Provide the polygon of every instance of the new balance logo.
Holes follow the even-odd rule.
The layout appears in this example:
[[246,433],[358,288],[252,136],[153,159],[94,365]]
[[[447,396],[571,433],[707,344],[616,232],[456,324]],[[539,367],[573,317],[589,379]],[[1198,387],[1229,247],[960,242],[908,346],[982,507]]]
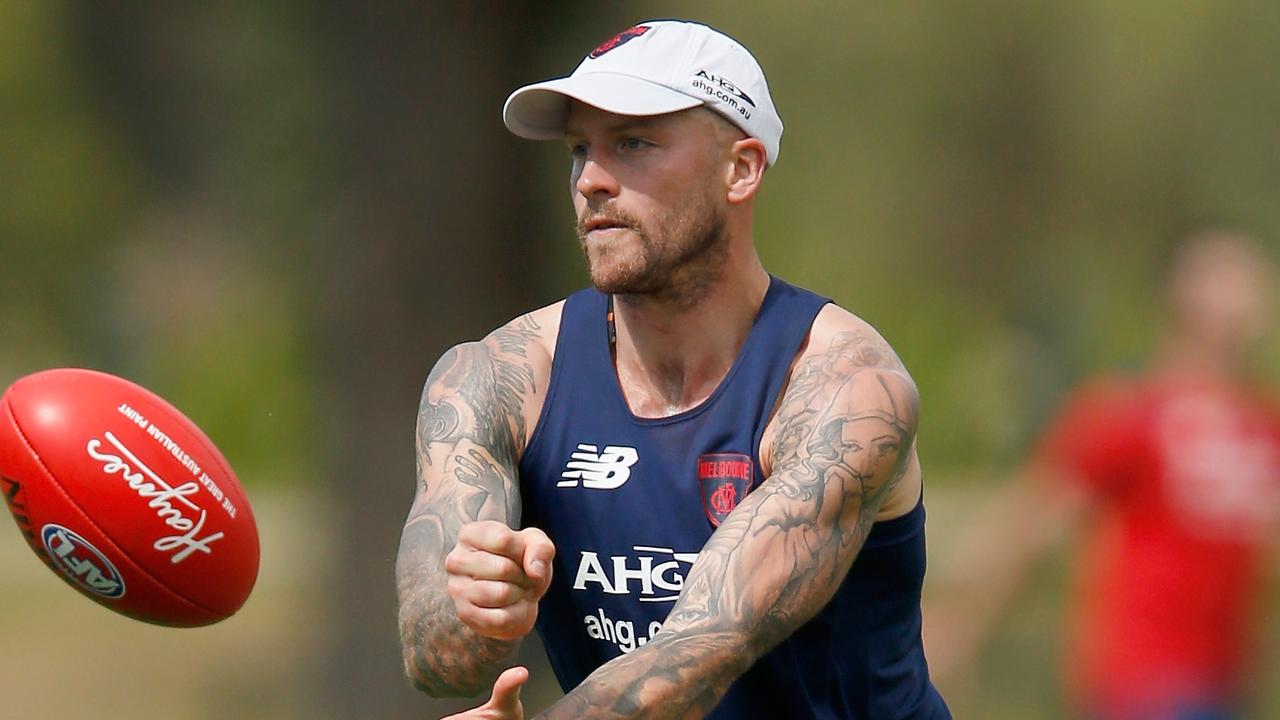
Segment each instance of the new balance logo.
[[623,446],[607,446],[600,452],[596,445],[579,444],[571,456],[562,475],[563,480],[557,483],[557,487],[577,487],[580,483],[584,488],[609,490],[618,488],[630,478],[630,468],[638,461],[638,454],[635,448]]

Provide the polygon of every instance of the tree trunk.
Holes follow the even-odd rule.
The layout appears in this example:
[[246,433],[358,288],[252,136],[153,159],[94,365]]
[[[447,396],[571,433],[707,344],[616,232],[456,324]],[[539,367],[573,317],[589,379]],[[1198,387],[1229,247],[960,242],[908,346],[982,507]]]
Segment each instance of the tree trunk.
[[[498,112],[513,84],[525,19],[517,12],[491,12],[470,3],[413,3],[377,12],[358,4],[350,6],[331,34],[338,42],[336,72],[347,73],[337,108],[345,122],[343,145],[351,149],[348,183],[331,236],[320,239],[319,267],[312,289],[322,362],[322,385],[333,392],[324,402],[326,446],[337,514],[333,529],[341,536],[333,585],[336,610],[332,627],[316,629],[332,635],[332,654],[326,662],[323,712],[334,718],[434,718],[447,710],[475,704],[434,701],[413,690],[402,671],[397,633],[394,562],[400,532],[414,489],[413,433],[420,390],[432,364],[451,344],[478,337],[533,305],[532,285],[521,281],[537,264],[535,248],[522,231],[529,216],[527,175],[513,171],[512,143]],[[531,639],[525,652],[545,682],[541,646]]]

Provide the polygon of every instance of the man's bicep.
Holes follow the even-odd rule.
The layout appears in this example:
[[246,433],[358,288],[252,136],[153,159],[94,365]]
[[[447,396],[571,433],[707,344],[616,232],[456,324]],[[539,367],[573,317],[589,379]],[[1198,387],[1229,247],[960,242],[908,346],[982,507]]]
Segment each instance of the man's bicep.
[[461,440],[434,465],[421,470],[416,497],[406,520],[401,542],[401,558],[413,565],[436,565],[455,544],[460,529],[465,524],[479,520],[496,520],[514,527],[519,524],[520,509],[515,468],[512,463],[496,458],[488,451],[467,440]]
[[912,461],[920,404],[916,386],[892,348],[868,325],[860,322],[851,328],[830,334],[824,349],[815,348],[797,364],[773,421],[772,475],[803,487],[821,484],[827,492],[840,491],[842,514],[875,517],[881,503],[894,489]]
[[520,509],[516,463],[524,429],[521,397],[533,384],[510,359],[483,342],[460,345],[449,350],[432,370],[422,394],[416,428],[417,487],[402,539],[401,553],[417,560],[439,560],[452,546],[461,525],[478,520],[497,520],[514,526],[519,523]]

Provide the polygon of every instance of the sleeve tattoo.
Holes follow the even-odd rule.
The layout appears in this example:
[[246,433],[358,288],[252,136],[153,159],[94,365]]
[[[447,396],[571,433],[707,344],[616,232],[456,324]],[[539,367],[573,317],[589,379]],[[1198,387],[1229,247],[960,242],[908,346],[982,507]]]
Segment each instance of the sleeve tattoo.
[[496,520],[517,526],[521,511],[516,468],[526,435],[524,402],[535,391],[533,371],[527,359],[528,345],[540,328],[533,318],[527,314],[496,331],[482,341],[460,345],[448,351],[430,373],[422,397],[417,422],[417,491],[402,534],[397,563],[400,632],[407,674],[420,689],[434,696],[478,694],[515,654],[519,643],[481,637],[459,621],[448,591],[443,559],[454,548],[461,525],[478,520]]
[[813,616],[830,600],[849,570],[876,517],[880,504],[906,472],[917,423],[918,399],[915,387],[889,346],[870,330],[837,334],[826,351],[809,357],[796,368],[776,415],[772,474],[735,509],[703,548],[663,629],[647,644],[604,665],[543,716],[549,718],[700,718],[714,708],[731,683],[760,657]]

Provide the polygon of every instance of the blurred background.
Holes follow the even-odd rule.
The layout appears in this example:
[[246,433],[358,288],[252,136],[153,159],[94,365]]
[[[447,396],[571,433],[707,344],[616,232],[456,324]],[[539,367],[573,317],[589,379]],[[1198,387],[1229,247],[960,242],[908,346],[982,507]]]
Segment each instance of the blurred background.
[[[501,126],[501,102],[517,85],[567,73],[596,44],[641,19],[678,16],[705,21],[742,40],[760,59],[786,127],[779,164],[768,175],[758,209],[758,249],[771,272],[830,296],[876,325],[901,353],[925,399],[921,451],[929,482],[929,540],[936,559],[975,505],[1016,466],[1068,387],[1098,370],[1141,367],[1160,330],[1161,277],[1171,244],[1194,225],[1223,224],[1249,231],[1274,250],[1280,234],[1280,4],[1212,0],[852,2],[374,3],[230,2],[69,3],[57,0],[0,0],[0,385],[47,366],[88,366],[126,376],[165,396],[204,428],[233,463],[257,511],[265,554],[259,586],[242,613],[216,627],[181,632],[120,619],[74,594],[32,557],[16,531],[0,534],[0,675],[6,679],[5,717],[256,718],[431,718],[447,708],[413,691],[401,674],[392,562],[413,487],[413,427],[422,381],[443,350],[584,285],[567,191],[568,158],[559,144],[518,141]],[[963,687],[945,688],[958,718],[1063,718],[1057,680],[1065,556],[1043,566]],[[549,670],[536,664],[530,709],[557,697]],[[1280,381],[1280,339],[1272,332],[1256,367]],[[1280,622],[1267,621],[1263,668],[1280,667]],[[1280,717],[1280,687],[1263,684],[1256,717]],[[1268,617],[1280,617],[1280,596],[1271,591]]]

